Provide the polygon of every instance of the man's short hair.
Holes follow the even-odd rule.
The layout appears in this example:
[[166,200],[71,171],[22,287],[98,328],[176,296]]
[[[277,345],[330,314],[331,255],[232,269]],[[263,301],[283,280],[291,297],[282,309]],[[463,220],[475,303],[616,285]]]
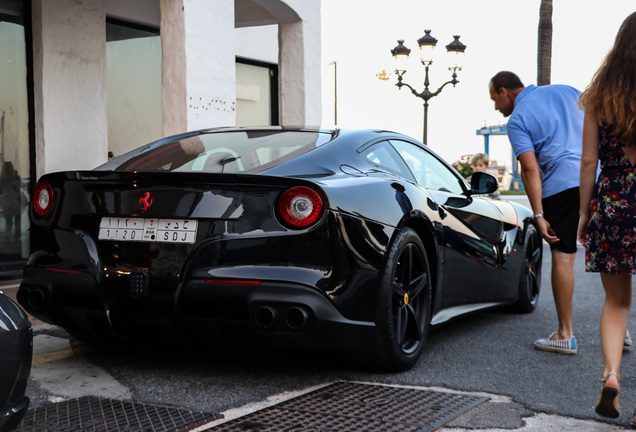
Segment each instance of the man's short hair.
[[524,87],[524,86],[520,79],[517,75],[512,72],[508,71],[501,71],[491,78],[490,83],[493,86],[495,91],[499,91],[502,87],[508,90],[512,90]]

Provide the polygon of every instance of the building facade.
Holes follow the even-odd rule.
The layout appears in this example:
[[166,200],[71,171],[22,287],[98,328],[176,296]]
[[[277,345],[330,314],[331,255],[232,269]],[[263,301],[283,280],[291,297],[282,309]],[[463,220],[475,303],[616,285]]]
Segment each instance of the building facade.
[[202,128],[239,125],[317,125],[321,123],[320,42],[320,0],[0,0],[0,278],[18,277],[29,251],[29,231],[28,210],[31,191],[38,177],[48,172],[91,169],[107,161],[109,156],[117,155],[166,135]]

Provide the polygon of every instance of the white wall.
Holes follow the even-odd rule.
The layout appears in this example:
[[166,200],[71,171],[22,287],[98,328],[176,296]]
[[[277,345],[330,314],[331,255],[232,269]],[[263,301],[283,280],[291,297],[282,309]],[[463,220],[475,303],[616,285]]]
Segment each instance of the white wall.
[[225,0],[161,0],[162,80],[163,128],[164,136],[196,129],[235,125],[235,91],[234,4]]
[[105,161],[107,156],[107,127],[105,78],[106,72],[104,0],[32,0],[33,14],[36,150],[36,173],[38,177],[47,172],[74,169],[90,169]]
[[249,27],[235,28],[235,41],[236,55],[240,57],[276,64],[278,63],[278,25],[267,25],[269,26]]
[[237,55],[248,58],[279,64],[279,116],[281,124],[288,126],[305,125],[320,125],[322,117],[321,72],[321,2],[316,0],[253,0],[264,8],[278,21],[278,25],[239,28],[235,30],[236,38],[235,42]]
[[280,104],[280,116],[282,125],[320,125],[322,116],[321,87],[321,1],[287,0],[283,3],[287,4],[300,16],[300,21],[279,24],[279,32]]
[[34,76],[36,159],[36,176],[53,171],[93,168],[107,160],[108,146],[106,75],[106,46],[105,15],[150,26],[160,24],[162,47],[162,106],[163,136],[200,128],[234,125],[236,121],[236,96],[235,55],[279,64],[280,118],[283,125],[318,125],[321,121],[321,85],[320,0],[252,0],[275,18],[280,24],[246,29],[235,29],[234,0],[141,0],[132,2],[123,0],[33,0]]

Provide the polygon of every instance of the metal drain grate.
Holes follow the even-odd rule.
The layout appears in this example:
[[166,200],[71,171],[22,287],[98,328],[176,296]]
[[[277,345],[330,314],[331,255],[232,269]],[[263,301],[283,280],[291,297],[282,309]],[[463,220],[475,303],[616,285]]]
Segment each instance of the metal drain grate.
[[16,432],[146,432],[176,432],[187,431],[221,417],[221,415],[197,412],[173,408],[93,397],[83,397],[62,402],[45,405],[28,411]]
[[283,431],[306,432],[425,432],[432,431],[489,399],[486,397],[375,385],[339,382],[273,406],[210,428],[205,431],[224,432],[240,431],[257,432],[279,432]]

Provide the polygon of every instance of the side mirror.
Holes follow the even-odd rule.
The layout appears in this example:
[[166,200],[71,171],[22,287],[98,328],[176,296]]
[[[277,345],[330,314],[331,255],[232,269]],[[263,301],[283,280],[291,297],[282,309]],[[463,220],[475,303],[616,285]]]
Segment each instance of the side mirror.
[[488,173],[484,172],[474,172],[471,177],[471,187],[470,194],[487,194],[495,192],[498,188],[498,182],[496,177]]

